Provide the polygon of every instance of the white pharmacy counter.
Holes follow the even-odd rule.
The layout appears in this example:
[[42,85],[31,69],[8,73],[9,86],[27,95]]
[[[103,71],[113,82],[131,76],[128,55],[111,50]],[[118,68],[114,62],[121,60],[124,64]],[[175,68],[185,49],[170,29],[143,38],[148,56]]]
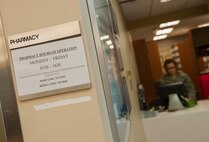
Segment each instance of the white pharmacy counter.
[[194,107],[181,110],[173,112],[164,112],[158,113],[154,116],[150,117],[143,117],[142,119],[146,138],[147,142],[209,142],[209,100],[201,100],[203,101],[198,101],[198,105]]

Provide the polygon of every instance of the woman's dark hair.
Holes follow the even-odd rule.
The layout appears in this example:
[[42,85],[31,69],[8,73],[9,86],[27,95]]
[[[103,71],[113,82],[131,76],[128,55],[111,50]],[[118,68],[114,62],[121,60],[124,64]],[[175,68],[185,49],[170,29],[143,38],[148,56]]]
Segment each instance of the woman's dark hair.
[[177,64],[175,60],[171,59],[166,59],[163,66],[164,66],[164,69],[167,70],[166,68],[168,64],[173,63],[177,69]]

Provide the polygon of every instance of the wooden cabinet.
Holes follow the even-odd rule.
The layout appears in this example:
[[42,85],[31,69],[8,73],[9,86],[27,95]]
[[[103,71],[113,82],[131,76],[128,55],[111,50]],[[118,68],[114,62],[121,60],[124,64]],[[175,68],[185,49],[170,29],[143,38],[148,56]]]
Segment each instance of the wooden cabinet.
[[162,77],[163,73],[161,66],[160,58],[159,53],[157,42],[153,41],[149,41],[148,43],[147,41],[147,45],[149,60],[151,67],[152,76],[154,81],[158,80]]
[[147,103],[151,102],[156,96],[155,86],[154,85],[154,81],[159,79],[161,78],[163,73],[162,72],[159,54],[158,52],[158,48],[156,42],[147,42],[144,40],[138,40],[133,42],[134,49],[138,70],[140,81],[143,85],[145,90],[145,99]]
[[197,90],[197,92],[199,92],[198,81],[198,72],[197,63],[197,59],[195,55],[195,52],[194,47],[192,43],[192,40],[189,38],[185,40],[185,41],[178,44],[177,45],[179,48],[179,52],[182,68],[182,70],[188,74],[194,83]]

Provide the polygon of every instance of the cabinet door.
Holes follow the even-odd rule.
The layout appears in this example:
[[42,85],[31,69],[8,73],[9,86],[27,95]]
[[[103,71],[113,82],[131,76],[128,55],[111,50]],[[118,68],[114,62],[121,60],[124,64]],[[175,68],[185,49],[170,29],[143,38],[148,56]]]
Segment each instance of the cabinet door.
[[133,42],[135,57],[136,57],[136,61],[138,69],[139,79],[140,77],[140,84],[141,82],[144,87],[145,91],[145,99],[147,103],[151,102],[156,96],[156,94],[154,86],[154,81],[153,77],[151,64],[150,60],[150,56],[148,52],[148,48],[145,40],[138,40]]
[[182,66],[182,70],[188,74],[191,78],[193,82],[194,82],[196,86],[197,84],[197,66],[196,62],[197,63],[195,55],[194,48],[192,45],[191,41],[189,40],[185,40],[184,42],[180,43],[177,45],[179,48],[179,55],[181,62]]
[[147,46],[148,50],[149,59],[151,67],[151,70],[153,78],[155,81],[160,79],[162,77],[163,73],[160,60],[159,52],[157,42],[153,41],[149,41],[151,42],[147,42]]

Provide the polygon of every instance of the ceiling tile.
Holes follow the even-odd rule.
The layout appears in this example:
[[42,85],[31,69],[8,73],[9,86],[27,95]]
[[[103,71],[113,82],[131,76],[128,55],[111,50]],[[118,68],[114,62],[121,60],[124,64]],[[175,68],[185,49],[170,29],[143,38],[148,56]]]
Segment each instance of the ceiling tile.
[[185,8],[190,8],[202,5],[207,4],[208,4],[208,0],[189,0],[187,4],[186,3]]
[[152,40],[155,34],[154,35],[155,28],[158,26],[150,26],[146,27],[138,29],[132,30],[131,33],[133,40],[144,39],[148,40],[146,41]]
[[[129,2],[121,4],[119,5],[121,6],[124,13],[124,15],[127,20],[128,21],[133,22],[129,20],[137,20],[145,18],[151,18],[146,21],[151,21],[152,24],[144,25],[143,28],[136,28],[131,30],[131,33],[133,40],[139,39],[143,38],[147,40],[152,40],[153,36],[154,36],[154,32],[159,26],[160,25],[155,22],[152,23],[153,18],[155,21],[155,17],[148,17],[151,16],[155,16],[163,14],[163,15],[168,13],[177,11],[190,8],[197,7],[203,5],[207,5],[209,4],[209,0],[173,0],[167,3],[160,3],[160,0],[137,0],[134,2]],[[168,38],[175,36],[183,35],[188,33],[188,31],[192,29],[197,27],[197,25],[202,24],[209,22],[209,13],[205,13],[201,15],[203,16],[198,16],[187,18],[181,19],[181,21],[179,25],[175,26],[175,28],[173,32],[168,35]],[[150,14],[150,8],[152,8],[151,15]],[[153,25],[154,23],[158,25]],[[127,1],[129,0],[125,0],[123,1]],[[160,19],[159,16],[158,19]]]
[[[151,16],[154,16],[166,13],[171,12],[177,11],[183,9],[184,5],[186,4],[187,0],[173,0],[169,2],[165,3],[161,3],[160,0],[153,0],[153,7]],[[199,0],[195,0],[197,1]]]
[[149,12],[151,7],[151,0],[137,0],[133,2],[130,2],[124,3],[119,6],[121,6],[125,17],[127,21],[133,20],[145,18],[149,16]]

